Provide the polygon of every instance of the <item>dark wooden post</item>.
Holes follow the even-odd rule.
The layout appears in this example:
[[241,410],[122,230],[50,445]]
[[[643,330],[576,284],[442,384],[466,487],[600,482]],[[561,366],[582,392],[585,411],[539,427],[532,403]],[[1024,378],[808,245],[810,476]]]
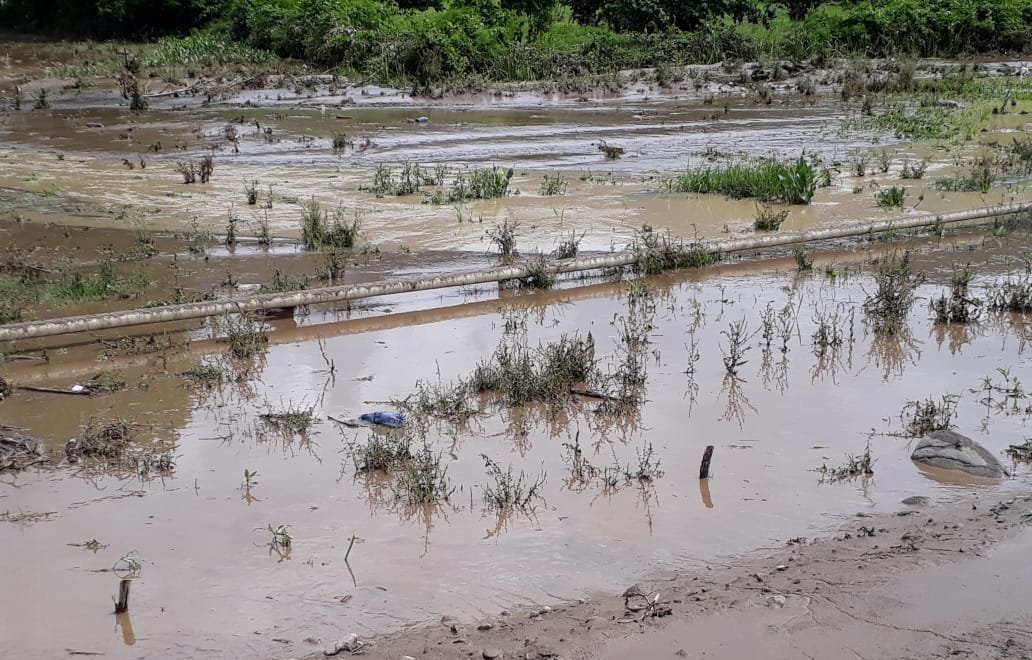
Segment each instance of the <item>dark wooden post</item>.
[[118,614],[128,612],[129,608],[129,600],[131,581],[130,579],[121,579],[119,587],[119,595],[115,607],[115,613]]
[[709,477],[710,465],[712,456],[714,449],[714,445],[708,445],[705,450],[703,456],[700,467],[699,478],[702,479],[708,479]]

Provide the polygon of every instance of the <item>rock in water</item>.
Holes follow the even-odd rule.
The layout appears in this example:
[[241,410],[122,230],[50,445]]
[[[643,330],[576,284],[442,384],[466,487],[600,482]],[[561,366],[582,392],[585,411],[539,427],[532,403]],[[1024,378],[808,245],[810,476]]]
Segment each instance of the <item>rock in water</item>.
[[994,456],[978,443],[958,433],[951,431],[934,431],[923,437],[918,443],[911,457],[913,461],[944,469],[961,471],[978,477],[999,478],[1006,475],[1002,466]]

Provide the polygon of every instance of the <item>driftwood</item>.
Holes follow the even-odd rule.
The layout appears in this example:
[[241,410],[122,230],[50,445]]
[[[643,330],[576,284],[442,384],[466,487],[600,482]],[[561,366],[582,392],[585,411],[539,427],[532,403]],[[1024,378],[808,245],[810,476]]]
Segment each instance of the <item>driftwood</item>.
[[46,462],[47,458],[43,455],[38,442],[23,433],[25,429],[0,424],[0,473],[7,471],[20,471],[34,465]]

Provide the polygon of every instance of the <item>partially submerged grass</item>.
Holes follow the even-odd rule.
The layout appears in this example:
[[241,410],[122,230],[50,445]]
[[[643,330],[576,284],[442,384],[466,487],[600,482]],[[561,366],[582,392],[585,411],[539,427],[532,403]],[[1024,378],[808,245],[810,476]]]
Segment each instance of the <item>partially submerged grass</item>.
[[954,271],[951,281],[951,288],[949,294],[943,294],[931,300],[930,306],[935,322],[939,324],[960,323],[970,323],[978,320],[983,302],[969,293],[969,283],[972,275],[965,267]]
[[579,246],[585,234],[583,231],[578,237],[576,231],[571,231],[569,237],[563,237],[559,242],[552,254],[555,259],[571,259],[576,257],[579,251]]
[[773,159],[768,159],[755,163],[735,163],[727,165],[694,169],[666,182],[666,186],[672,191],[686,193],[720,193],[736,199],[753,198],[768,202],[779,202],[789,204],[809,204],[815,194],[820,178],[817,168],[801,156],[798,160],[785,162]]
[[875,198],[877,206],[881,208],[901,208],[903,207],[907,192],[903,186],[894,186],[876,191]]
[[302,205],[301,230],[301,242],[306,249],[313,250],[323,247],[350,248],[354,246],[360,229],[360,221],[357,215],[349,222],[345,219],[346,213],[342,207],[338,207],[332,211],[323,208],[313,196]]
[[447,478],[447,468],[442,465],[441,455],[434,453],[428,445],[424,444],[421,448],[414,452],[411,458],[400,467],[392,484],[393,491],[397,502],[411,506],[430,504],[448,500],[453,490]]
[[559,340],[532,348],[528,345],[525,334],[521,332],[511,337],[504,337],[491,358],[478,364],[469,382],[469,388],[476,393],[486,392],[501,397],[508,406],[521,406],[534,401],[544,402],[555,408],[565,403],[571,395],[571,387],[586,382],[596,373],[595,346],[591,333],[582,338],[579,334],[561,336]]
[[786,209],[780,210],[776,210],[770,205],[765,204],[763,205],[757,205],[754,221],[754,228],[758,231],[777,231],[788,217],[790,212]]
[[683,239],[673,237],[670,232],[661,233],[654,231],[650,225],[644,225],[635,235],[630,247],[636,258],[634,271],[643,275],[651,275],[674,269],[703,267],[720,261],[720,254],[703,248],[697,243],[685,243]]
[[418,415],[450,420],[456,422],[465,420],[479,413],[479,409],[473,400],[469,383],[462,380],[451,382],[434,382],[420,380],[416,382],[413,393],[404,399],[391,402]]
[[488,509],[501,513],[520,512],[529,513],[534,510],[536,501],[543,500],[542,491],[546,478],[544,472],[530,478],[523,470],[515,474],[511,465],[505,471],[485,454],[480,454],[491,480],[483,486],[483,496]]
[[486,238],[494,245],[499,255],[503,260],[507,260],[518,254],[516,247],[518,228],[518,223],[507,218],[502,223],[488,230],[485,234]]
[[984,155],[975,159],[967,173],[937,180],[935,186],[941,190],[953,192],[979,192],[983,194],[988,192],[1000,174],[1000,166],[998,161],[994,156]]
[[1025,314],[1032,313],[1032,277],[1027,275],[1017,278],[1009,278],[991,289],[992,292],[988,300],[988,308],[993,311]]
[[838,466],[829,467],[826,463],[816,470],[822,475],[821,481],[837,482],[862,476],[867,477],[874,475],[873,465],[874,461],[872,457],[869,444],[860,456],[847,455],[844,463]]
[[209,154],[204,156],[198,161],[183,161],[177,162],[175,169],[182,177],[184,184],[193,184],[199,181],[200,183],[205,184],[209,182],[214,170],[214,163],[213,156]]
[[879,259],[874,275],[876,290],[869,294],[863,305],[866,318],[877,334],[896,335],[904,329],[914,298],[914,292],[923,279],[922,275],[913,273],[911,269],[909,252],[904,252]]
[[252,314],[226,315],[222,320],[222,328],[225,333],[225,341],[229,343],[231,356],[238,358],[249,358],[264,351],[269,339],[265,333],[265,324]]
[[185,371],[180,374],[183,377],[188,379],[201,386],[209,388],[215,387],[228,380],[229,374],[228,370],[221,366],[212,362],[202,361],[198,361]]
[[522,265],[528,272],[527,276],[519,279],[518,283],[521,288],[536,289],[547,289],[552,287],[556,280],[556,275],[549,270],[547,260],[543,254],[536,254],[524,259]]
[[953,421],[956,417],[959,396],[946,394],[940,397],[938,401],[931,397],[921,401],[908,401],[900,413],[900,418],[907,434],[915,437],[925,435],[930,432],[942,430],[948,430],[954,427]]
[[316,422],[314,405],[307,406],[290,402],[281,410],[271,411],[258,415],[264,422],[282,432],[297,435],[306,435]]
[[137,426],[128,420],[120,418],[104,420],[94,417],[81,427],[78,437],[69,441],[65,448],[65,454],[69,461],[74,462],[89,460],[99,461],[112,468],[130,470],[142,478],[146,478],[153,474],[166,474],[175,469],[175,458],[171,452],[157,447],[135,445],[134,431]]
[[349,448],[356,470],[361,473],[377,471],[389,472],[399,468],[412,458],[412,448],[413,438],[409,433],[386,432],[388,433],[374,433],[364,445],[355,445]]
[[125,389],[127,384],[124,376],[121,372],[115,371],[107,371],[94,376],[88,384],[88,388],[91,393],[100,394],[117,392]]
[[553,175],[545,174],[540,191],[541,195],[549,196],[562,195],[566,194],[568,186],[568,181],[560,172]]

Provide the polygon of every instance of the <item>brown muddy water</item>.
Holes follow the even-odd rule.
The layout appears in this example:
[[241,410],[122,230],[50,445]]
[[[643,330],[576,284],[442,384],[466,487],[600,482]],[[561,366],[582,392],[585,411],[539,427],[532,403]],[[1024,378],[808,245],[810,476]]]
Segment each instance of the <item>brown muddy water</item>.
[[[914,466],[899,416],[907,401],[959,394],[956,427],[997,453],[1026,438],[1030,402],[1024,397],[983,402],[982,379],[1029,378],[1029,318],[989,313],[971,326],[935,326],[927,302],[945,289],[954,267],[971,263],[975,295],[986,297],[1006,276],[1024,272],[1032,238],[1019,229],[916,241],[915,267],[927,274],[903,334],[876,339],[863,321],[862,303],[874,285],[864,261],[902,246],[902,242],[842,244],[818,257],[814,272],[797,274],[792,258],[732,264],[650,279],[643,320],[649,324],[647,400],[636,414],[613,420],[597,414],[598,400],[578,399],[556,415],[539,406],[512,410],[490,406],[463,425],[431,424],[426,438],[445,466],[453,494],[436,508],[397,506],[389,482],[357,474],[348,448],[373,433],[334,423],[409,395],[419,380],[435,383],[467,376],[494,351],[508,327],[524,328],[531,346],[573,332],[592,333],[604,370],[615,369],[616,323],[629,314],[628,284],[596,281],[536,294],[480,287],[313,308],[307,315],[269,321],[269,346],[254,360],[230,360],[216,324],[177,324],[150,339],[111,333],[40,342],[48,361],[0,361],[0,377],[25,385],[64,388],[111,369],[123,373],[127,389],[95,398],[20,391],[0,403],[0,424],[22,427],[57,455],[92,417],[129,419],[138,442],[173,453],[175,470],[146,478],[78,463],[0,474],[1,647],[14,658],[53,658],[75,651],[120,658],[293,657],[347,634],[386,632],[452,615],[469,621],[521,603],[548,603],[616,590],[657,571],[699,565],[827,529],[858,511],[892,511],[909,494],[951,499],[973,492],[1027,488],[1027,465],[1002,483],[978,483]],[[909,144],[892,136],[844,130],[840,121],[859,111],[823,93],[810,100],[784,86],[763,106],[746,89],[720,85],[682,96],[629,86],[622,94],[555,99],[519,94],[418,105],[395,90],[349,90],[347,98],[261,89],[214,102],[159,96],[145,115],[130,115],[107,90],[69,88],[60,68],[28,45],[0,63],[0,89],[45,74],[52,108],[0,112],[0,251],[42,264],[97,264],[102,255],[129,253],[146,234],[159,254],[118,269],[145,268],[152,284],[138,299],[32,308],[30,317],[90,312],[162,299],[176,286],[219,294],[269,281],[272,273],[313,274],[322,259],[296,247],[302,203],[310,197],[360,219],[363,233],[345,281],[477,268],[497,263],[484,232],[503,220],[518,222],[521,252],[546,251],[576,231],[586,252],[623,248],[642,223],[688,238],[752,232],[753,201],[661,193],[659,180],[688,166],[743,157],[817,155],[834,169],[834,182],[805,207],[791,207],[784,229],[795,230],[918,211],[943,211],[1028,199],[1027,182],[1003,181],[984,194],[939,191],[931,185],[977,149]],[[377,167],[409,162],[460,169],[496,165],[515,170],[510,197],[453,206],[425,204],[423,195],[378,198],[368,190]],[[481,455],[545,483],[533,512],[499,518],[483,504],[488,477]],[[572,480],[565,445],[577,442],[595,467],[633,468],[650,449],[662,476],[604,486]],[[110,569],[129,552],[141,559],[128,617],[110,614],[118,580]],[[828,484],[815,469],[863,452],[869,442],[875,475]],[[259,415],[292,408],[312,407],[318,423],[303,436],[273,432]],[[745,320],[750,336],[738,379],[727,378],[722,358],[730,324]],[[230,212],[243,220],[237,234],[253,234],[264,217],[277,240],[266,250],[246,240],[232,250],[219,246]],[[985,117],[980,142],[1006,141],[1030,126],[1018,111]],[[179,376],[199,360],[229,365],[232,379],[208,390]],[[174,168],[209,152],[216,159],[212,183],[185,185]],[[837,315],[846,340],[822,353],[813,346],[817,318]],[[891,157],[889,172],[852,177],[849,159],[885,148]],[[906,210],[878,210],[873,194],[891,184],[908,187]],[[287,525],[294,540],[289,556],[269,551],[267,526]],[[790,321],[768,349],[760,333],[767,308]],[[900,180],[905,159],[931,158],[924,180]],[[542,195],[542,176],[559,172],[569,181],[566,195]],[[696,479],[702,450],[716,446],[711,481]],[[608,161],[597,148],[601,139],[626,149],[623,158]],[[329,139],[339,131],[353,144],[335,155]],[[257,181],[260,204],[247,206],[244,185]]]
[[[1028,376],[1028,317],[989,314],[975,326],[938,327],[929,320],[928,299],[944,290],[955,265],[971,263],[973,292],[983,298],[1009,274],[1025,271],[1021,255],[1032,246],[1032,237],[1018,230],[1003,239],[980,235],[915,256],[915,268],[927,274],[903,334],[888,340],[871,335],[861,311],[872,277],[841,259],[833,279],[820,270],[800,276],[787,261],[729,266],[651,279],[647,400],[638,415],[610,421],[594,412],[598,402],[584,399],[551,418],[542,408],[488,411],[464,425],[431,425],[427,441],[441,454],[453,492],[448,503],[414,510],[396,504],[384,481],[356,474],[347,443],[363,442],[372,431],[340,427],[327,417],[349,418],[409,394],[417,380],[447,381],[470,374],[478,361],[489,357],[509,324],[524,325],[531,345],[577,331],[594,335],[604,368],[614,367],[615,318],[628,315],[628,284],[603,283],[575,289],[496,298],[488,289],[389,301],[400,321],[378,314],[325,326],[323,345],[287,329],[238,381],[210,390],[196,389],[178,375],[206,350],[205,329],[194,330],[195,352],[170,350],[131,361],[85,348],[54,352],[49,366],[18,362],[2,366],[5,378],[53,387],[82,381],[78,373],[122,366],[129,385],[125,391],[93,398],[22,392],[0,404],[3,424],[21,426],[57,451],[94,415],[132,418],[143,438],[174,445],[175,471],[147,480],[73,466],[5,474],[0,479],[0,543],[8,596],[0,601],[4,648],[17,657],[50,658],[72,649],[116,657],[288,657],[321,648],[310,640],[387,631],[449,615],[472,620],[520,603],[549,603],[615,589],[657,570],[691,566],[823,531],[859,511],[891,511],[910,494],[949,499],[975,491],[1028,487],[1028,466],[1014,465],[1014,477],[995,485],[919,470],[909,459],[911,440],[901,436],[900,412],[909,400],[959,394],[956,427],[998,454],[1027,435],[1028,399],[984,404],[981,380]],[[481,498],[489,481],[481,456],[546,480],[534,514],[494,515]],[[592,464],[634,466],[650,445],[663,475],[650,482],[621,481],[612,488],[572,481],[563,445],[577,439]],[[721,357],[729,324],[743,319],[754,333],[768,305],[792,317],[786,352],[753,334],[737,381],[727,378]],[[131,550],[142,560],[141,576],[133,582],[131,618],[114,619],[109,598],[118,585],[110,567]],[[279,435],[262,426],[258,414],[311,405],[319,421],[307,436]],[[863,452],[868,443],[876,462],[874,476],[824,484],[815,469]],[[851,338],[820,356],[812,340],[818,314],[834,312],[851,319]],[[289,524],[294,546],[287,557],[269,551],[267,525]],[[712,480],[698,482],[698,460],[707,444],[716,446]],[[450,303],[472,302],[472,311],[448,314]],[[245,469],[258,474],[251,490],[242,488]],[[76,545],[93,539],[105,547],[92,551]],[[353,534],[358,537],[347,564],[343,560]],[[700,357],[689,370],[693,344]]]

